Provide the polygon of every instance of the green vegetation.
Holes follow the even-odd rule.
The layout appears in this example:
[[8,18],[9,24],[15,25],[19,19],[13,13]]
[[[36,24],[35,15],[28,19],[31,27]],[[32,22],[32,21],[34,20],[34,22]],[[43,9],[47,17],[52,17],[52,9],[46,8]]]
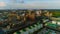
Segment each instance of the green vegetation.
[[47,11],[52,12],[54,17],[60,17],[60,10],[49,10]]
[[58,12],[59,11],[55,11],[54,13],[53,11],[53,16],[58,17],[60,17],[60,11]]

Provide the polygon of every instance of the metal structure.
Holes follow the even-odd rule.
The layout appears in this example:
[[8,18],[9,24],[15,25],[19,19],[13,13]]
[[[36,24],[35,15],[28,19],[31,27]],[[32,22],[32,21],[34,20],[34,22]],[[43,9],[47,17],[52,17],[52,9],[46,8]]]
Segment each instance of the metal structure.
[[[21,16],[24,13],[25,15],[26,11],[28,11],[28,10],[17,10],[15,11],[15,10],[6,11],[5,13],[4,11],[2,10],[0,13],[2,13],[2,17],[0,15],[1,19],[0,22],[3,22],[2,26],[0,25],[1,28],[3,28],[4,33],[6,33],[6,34],[45,34],[47,30],[48,32],[53,32],[53,31],[60,32],[60,25],[59,25],[60,23],[59,22],[51,21],[49,20],[50,19],[42,14],[42,16],[39,16],[38,15],[36,16],[37,19],[34,22],[32,21],[31,23],[30,21],[25,21],[24,23],[23,21],[16,20],[14,16],[14,21],[12,20],[8,22],[8,19],[6,23],[6,19],[9,18],[9,14],[10,14],[10,17],[11,17],[11,13],[13,15],[15,14],[15,16]],[[10,22],[11,22],[11,24],[13,24],[14,26],[12,27],[12,25],[9,25]],[[43,21],[42,23],[40,19],[42,19]],[[44,14],[47,13],[43,11]],[[40,18],[40,17],[43,17],[43,18]],[[22,16],[21,18],[23,18]],[[4,19],[3,21],[2,19]],[[40,11],[43,12],[40,10]],[[24,11],[22,12],[22,11]],[[6,12],[8,12],[6,13]],[[20,14],[18,15],[18,14]],[[25,23],[25,22],[27,22]],[[6,29],[6,28],[8,28]],[[33,11],[33,10],[32,10]],[[37,11],[37,10],[36,11]],[[3,12],[2,11],[3,11]],[[21,12],[20,11],[21,11]],[[39,11],[38,11],[39,12]],[[28,13],[28,12],[27,12]],[[35,13],[35,12],[34,13]],[[16,14],[17,14],[17,15]],[[23,15],[24,16],[24,15]],[[11,19],[11,18],[10,18]],[[22,20],[22,19],[21,20]],[[5,20],[5,21],[4,20]],[[11,21],[12,21],[12,22]],[[8,22],[8,23],[7,23]],[[6,26],[7,26],[7,27]],[[11,26],[11,27],[10,26]],[[6,27],[6,28],[5,27]],[[9,27],[10,27],[10,28]],[[1,34],[1,33],[0,34]]]

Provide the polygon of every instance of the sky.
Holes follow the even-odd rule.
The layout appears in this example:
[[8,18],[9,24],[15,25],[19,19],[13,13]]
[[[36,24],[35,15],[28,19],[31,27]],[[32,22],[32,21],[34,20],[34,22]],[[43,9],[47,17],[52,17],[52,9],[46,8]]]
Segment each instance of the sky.
[[24,1],[20,0],[0,0],[0,9],[60,9],[60,0],[22,0]]

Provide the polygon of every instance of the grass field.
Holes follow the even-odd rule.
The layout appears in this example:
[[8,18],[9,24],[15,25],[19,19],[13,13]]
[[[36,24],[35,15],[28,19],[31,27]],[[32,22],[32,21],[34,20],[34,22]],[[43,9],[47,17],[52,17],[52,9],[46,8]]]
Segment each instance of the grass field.
[[51,11],[53,14],[53,16],[58,17],[60,17],[60,11]]

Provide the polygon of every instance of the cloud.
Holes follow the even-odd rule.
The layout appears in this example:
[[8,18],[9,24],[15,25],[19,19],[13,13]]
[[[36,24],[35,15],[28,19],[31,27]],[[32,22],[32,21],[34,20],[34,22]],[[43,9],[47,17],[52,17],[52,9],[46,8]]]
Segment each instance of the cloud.
[[2,7],[6,6],[6,3],[4,2],[0,2],[0,7]]
[[[37,9],[57,9],[57,8],[60,8],[60,1],[56,1],[56,0],[55,1],[54,0],[51,0],[51,1],[50,0],[48,1],[46,0],[46,1],[45,0],[40,0],[40,1],[38,1],[36,0],[36,1],[32,1],[32,0],[25,3],[13,3],[13,2],[10,2],[6,4],[5,2],[0,2],[0,7],[3,7],[5,10],[6,8],[9,9],[10,8],[10,9],[21,9],[21,8],[26,8],[29,9],[30,8],[31,9],[32,8],[33,9],[33,8],[37,8]],[[32,1],[32,2],[31,1]]]
[[35,2],[23,4],[22,3],[18,4],[17,3],[15,7],[18,8],[35,8],[46,9],[59,9],[60,7],[60,1],[43,1],[39,2],[41,1],[37,2],[35,0]]

